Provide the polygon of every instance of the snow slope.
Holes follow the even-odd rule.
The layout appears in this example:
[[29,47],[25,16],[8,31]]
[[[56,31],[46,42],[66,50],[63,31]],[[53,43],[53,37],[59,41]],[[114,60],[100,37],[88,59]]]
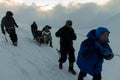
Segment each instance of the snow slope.
[[[79,70],[76,64],[75,65],[75,70],[77,71],[77,75],[72,75],[72,74],[68,72],[68,60],[64,65],[64,66],[63,70],[59,70],[58,65],[58,59],[59,57],[55,49],[58,48],[59,48],[59,39],[55,37],[54,33],[55,33],[57,29],[53,27],[52,31],[53,43],[54,48],[52,48],[45,46],[41,46],[41,47],[37,45],[36,44],[32,39],[32,35],[30,31],[30,27],[27,26],[29,25],[20,25],[18,29],[15,30],[17,30],[18,38],[18,46],[16,47],[13,46],[7,34],[8,44],[5,40],[5,39],[1,32],[0,35],[0,80],[77,80]],[[110,61],[105,61],[105,63],[103,65],[103,70],[102,74],[103,78],[102,80],[119,80],[120,72],[119,73],[120,63],[120,57],[116,56]],[[106,22],[108,23],[103,25],[108,26],[111,32],[110,39],[111,43],[110,44],[115,54],[120,54],[119,52],[120,48],[119,49],[120,44],[118,44],[120,40],[119,36],[116,35],[119,35],[119,30],[120,30],[118,26],[120,25],[120,23],[114,19],[114,21],[110,22]],[[76,58],[78,53],[80,44],[86,37],[79,35],[77,35],[77,39],[78,40],[74,41],[74,46],[76,50],[75,55],[76,53]],[[83,34],[81,35],[86,35],[89,30],[92,28],[82,29],[75,28],[76,33]],[[89,75],[88,75],[85,80],[90,80],[93,78]],[[119,15],[118,17],[120,17]],[[94,28],[96,28],[95,26]]]
[[7,44],[6,41],[5,42],[4,37],[1,33],[0,40],[0,80],[61,80],[63,79],[68,80],[73,79],[75,80],[77,76],[74,76],[67,72],[68,65],[65,65],[63,70],[59,70],[58,67],[58,55],[55,49],[45,46],[41,46],[41,47],[35,44],[36,43],[32,40],[32,36],[29,30],[26,30],[22,28],[18,28],[17,31],[19,42],[18,46],[16,47],[15,48],[12,44],[11,46],[11,41],[9,39],[7,34],[7,38],[9,42]]

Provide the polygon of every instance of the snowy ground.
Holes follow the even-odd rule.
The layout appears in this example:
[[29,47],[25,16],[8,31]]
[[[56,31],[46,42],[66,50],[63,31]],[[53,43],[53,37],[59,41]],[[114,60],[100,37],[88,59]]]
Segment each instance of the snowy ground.
[[[77,71],[77,75],[72,75],[72,74],[68,72],[68,60],[64,65],[64,66],[63,70],[59,70],[58,65],[58,55],[55,49],[58,48],[59,48],[59,39],[55,37],[54,33],[55,33],[57,29],[55,28],[52,29],[53,44],[54,48],[52,48],[45,46],[41,46],[41,47],[37,45],[36,44],[32,39],[32,35],[30,31],[30,27],[25,26],[21,27],[21,26],[17,29],[18,39],[18,46],[16,47],[13,46],[7,34],[8,43],[7,44],[4,37],[0,32],[0,80],[77,80],[79,70],[76,64],[75,65],[75,70]],[[102,73],[103,79],[101,80],[119,80],[120,74],[119,70],[120,66],[120,57],[116,56],[115,56],[113,60],[109,61],[105,61],[105,62],[103,65],[103,69]],[[120,54],[119,48],[120,44],[118,44],[120,40],[120,38],[118,38],[119,29],[118,26],[116,27],[111,27],[109,28],[111,32],[110,39],[111,43],[110,44],[115,54]],[[76,58],[78,53],[78,52],[81,41],[85,39],[86,37],[78,35],[77,34],[77,39],[78,40],[74,41],[74,46],[76,50],[75,52]],[[87,29],[75,29],[76,33],[86,35],[89,30],[92,30],[89,28]],[[88,75],[85,80],[91,80],[92,76]],[[111,24],[110,26],[112,26]]]
[[0,80],[34,80],[60,80],[64,79],[67,80],[74,79],[74,80],[78,77],[76,76],[74,76],[69,73],[67,67],[68,69],[68,65],[66,63],[63,70],[59,70],[58,67],[58,55],[55,49],[56,48],[45,47],[47,46],[41,46],[41,47],[35,44],[36,43],[32,40],[32,36],[30,32],[22,28],[18,28],[17,31],[19,32],[17,32],[19,40],[19,43],[17,47],[12,46],[12,44],[7,35],[8,43],[5,42],[3,34],[0,38],[0,65],[1,63],[0,70]]

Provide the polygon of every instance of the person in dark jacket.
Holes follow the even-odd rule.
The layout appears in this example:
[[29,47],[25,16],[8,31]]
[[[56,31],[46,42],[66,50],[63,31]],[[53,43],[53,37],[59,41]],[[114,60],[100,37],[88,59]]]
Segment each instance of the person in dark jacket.
[[[11,40],[12,41],[14,46],[17,46],[17,42],[18,40],[17,35],[15,29],[15,25],[18,29],[18,26],[15,21],[13,17],[13,13],[11,11],[7,11],[6,14],[6,16],[2,18],[1,25],[1,29],[3,34],[5,35],[5,31],[6,29],[6,31],[9,35]],[[5,29],[4,31],[4,26],[5,28]]]
[[109,45],[108,43],[109,41],[109,39],[108,39],[110,31],[107,28],[103,27],[99,27],[96,29],[94,29],[90,31],[87,35],[87,39],[84,40],[81,44],[81,45],[78,55],[77,60],[77,64],[80,69],[80,74],[79,72],[78,80],[83,80],[86,75],[89,74],[93,76],[93,79],[91,80],[101,80],[101,76],[102,66],[104,59],[109,60],[111,60],[113,57],[114,56],[112,50]]
[[37,37],[37,35],[36,35],[38,27],[35,21],[34,21],[31,26],[31,31],[34,39],[38,38]]
[[51,34],[50,29],[52,29],[52,27],[48,25],[47,24],[44,28],[43,26],[42,33],[42,34],[44,41],[45,44],[49,44],[51,48],[52,46],[53,48],[52,42],[52,38]]
[[61,57],[59,59],[59,68],[62,69],[63,67],[63,63],[66,61],[67,57],[68,54],[69,58],[69,72],[74,73],[72,74],[76,74],[75,70],[73,68],[74,65],[73,65],[75,61],[75,56],[74,52],[75,52],[73,45],[73,40],[77,40],[75,39],[77,38],[75,33],[72,27],[72,21],[71,20],[67,20],[65,24],[66,25],[61,28],[55,33],[56,37],[60,37],[60,49]]
[[38,30],[38,27],[35,21],[34,21],[31,26],[31,31],[34,39],[38,45],[40,45],[44,42],[43,41],[42,31]]

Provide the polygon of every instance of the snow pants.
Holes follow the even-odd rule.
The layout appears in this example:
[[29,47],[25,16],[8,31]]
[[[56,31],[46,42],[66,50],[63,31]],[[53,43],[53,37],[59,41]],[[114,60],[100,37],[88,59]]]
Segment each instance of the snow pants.
[[65,49],[67,48],[60,49],[61,57],[59,58],[59,62],[62,63],[64,63],[67,59],[68,56],[69,63],[74,63],[75,61],[75,57],[74,53],[75,51],[73,47],[69,48]]
[[16,42],[17,42],[18,38],[17,39],[17,35],[14,28],[10,28],[12,29],[6,29],[7,33],[8,33],[10,38],[13,43]]

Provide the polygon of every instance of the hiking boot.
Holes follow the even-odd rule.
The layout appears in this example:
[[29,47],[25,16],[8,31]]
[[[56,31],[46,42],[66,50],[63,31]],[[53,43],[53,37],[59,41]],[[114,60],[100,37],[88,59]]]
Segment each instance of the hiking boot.
[[76,75],[76,71],[73,69],[69,69],[68,71],[74,75]]
[[53,45],[50,45],[50,47],[53,47]]
[[86,77],[87,73],[80,71],[79,75],[78,76],[78,80],[84,80],[84,77]]
[[16,46],[17,46],[17,42],[14,42],[13,45]]
[[83,80],[83,78],[78,78],[78,80]]
[[68,71],[72,73],[74,76],[76,73],[76,72],[73,68],[73,63],[69,63],[69,67]]
[[50,43],[50,47],[53,47],[52,42],[51,40]]
[[59,63],[59,69],[62,69],[63,67],[62,63]]

